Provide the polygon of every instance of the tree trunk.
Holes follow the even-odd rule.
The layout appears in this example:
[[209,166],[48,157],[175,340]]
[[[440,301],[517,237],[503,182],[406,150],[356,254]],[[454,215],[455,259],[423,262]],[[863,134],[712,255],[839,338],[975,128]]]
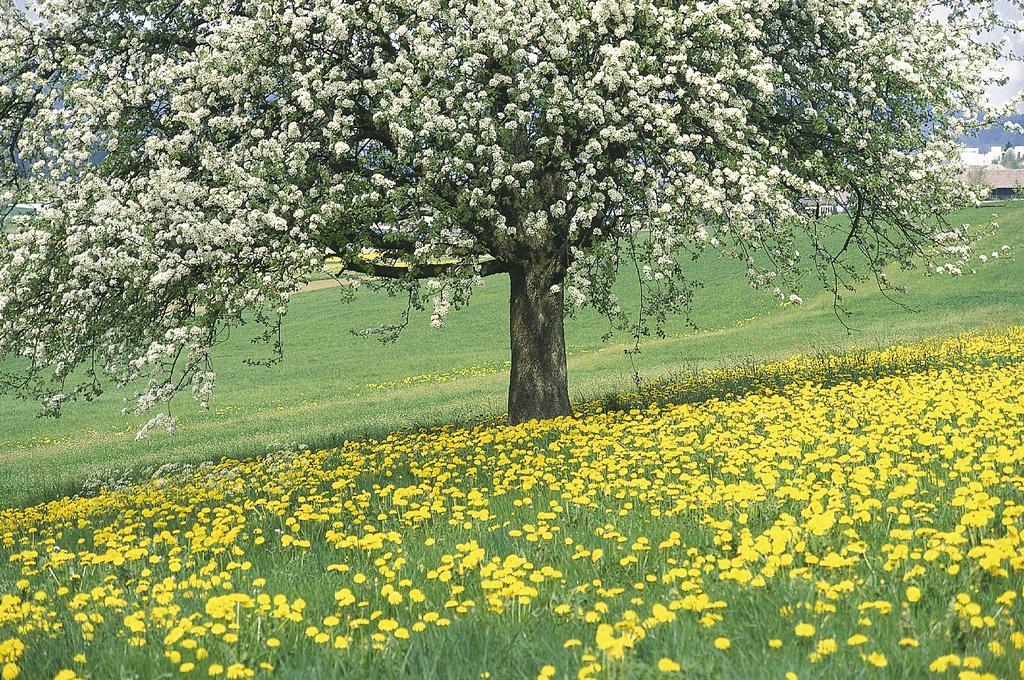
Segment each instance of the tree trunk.
[[511,374],[508,397],[509,422],[515,424],[534,419],[547,419],[571,414],[568,392],[566,352],[564,333],[564,294],[561,288],[565,273],[564,266],[557,262],[527,263],[510,271],[510,318]]

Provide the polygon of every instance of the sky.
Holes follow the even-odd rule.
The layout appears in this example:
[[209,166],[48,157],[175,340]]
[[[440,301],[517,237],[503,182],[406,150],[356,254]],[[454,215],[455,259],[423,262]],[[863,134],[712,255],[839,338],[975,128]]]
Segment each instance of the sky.
[[[1006,61],[1001,64],[1003,72],[1009,79],[1005,86],[992,86],[988,93],[991,105],[1003,105],[1010,99],[1018,94],[1024,87],[1024,61]],[[996,8],[1002,18],[1008,21],[1016,22],[1018,26],[1022,26],[1022,18],[1021,10],[1014,6],[1013,0],[997,0]],[[995,33],[989,37],[994,39],[1002,37],[1008,40],[1010,52],[1019,55],[1024,55],[1024,35],[1017,33],[1008,34],[1003,30],[1002,35]]]
[[1024,85],[1024,63],[1018,62],[1006,65],[1007,72],[1010,77],[1010,79],[1006,85],[1001,87],[992,87],[988,93],[991,103],[995,105],[1000,105],[1004,104],[1021,90]]
[[[1004,73],[1009,76],[1009,80],[1005,86],[993,86],[988,93],[991,104],[996,105],[1004,104],[1024,88],[1024,62],[1020,61],[1004,62],[1002,66]],[[999,3],[1000,9],[1004,16],[1017,20],[1022,19],[1019,11],[1013,9],[1010,1],[1004,0]],[[1016,34],[1009,37],[1013,52],[1024,55],[1024,35]],[[24,9],[26,0],[14,0],[17,7]]]

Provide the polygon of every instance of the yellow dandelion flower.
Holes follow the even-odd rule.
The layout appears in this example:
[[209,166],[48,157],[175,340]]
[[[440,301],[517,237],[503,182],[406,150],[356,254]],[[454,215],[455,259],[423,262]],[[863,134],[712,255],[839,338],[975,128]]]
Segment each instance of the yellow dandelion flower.
[[681,665],[672,659],[666,657],[660,659],[657,663],[657,667],[659,671],[664,673],[677,672],[681,670]]
[[812,637],[816,634],[816,629],[814,625],[805,622],[801,622],[794,627],[795,634],[799,637]]

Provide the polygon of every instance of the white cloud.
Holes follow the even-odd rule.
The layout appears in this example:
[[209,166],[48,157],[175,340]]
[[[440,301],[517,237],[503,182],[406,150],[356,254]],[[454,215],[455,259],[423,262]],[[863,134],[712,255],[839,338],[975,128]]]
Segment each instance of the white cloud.
[[[997,106],[1004,104],[1017,95],[1024,87],[1024,62],[1014,59],[1000,62],[1001,74],[1008,78],[1006,84],[1000,86],[992,85],[987,93],[990,104]],[[1018,32],[1000,31],[985,37],[993,40],[1004,39],[1010,53],[1019,57],[1024,56],[1024,35]],[[1008,0],[1001,0],[996,7],[1003,19],[1021,26],[1024,19],[1020,9],[1015,3]]]
[[989,101],[992,105],[998,106],[1004,104],[1017,95],[1024,87],[1024,63],[1016,61],[1014,62],[1006,62],[1002,64],[1004,74],[1009,78],[1006,84],[1001,86],[992,86],[987,93]]

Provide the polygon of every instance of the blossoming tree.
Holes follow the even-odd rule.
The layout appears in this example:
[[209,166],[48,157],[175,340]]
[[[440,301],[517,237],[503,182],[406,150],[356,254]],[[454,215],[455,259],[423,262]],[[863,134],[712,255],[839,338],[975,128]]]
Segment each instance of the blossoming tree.
[[[686,306],[693,283],[686,277],[689,258],[710,249],[738,257],[737,274],[782,296],[798,268],[812,268],[835,294],[872,275],[884,289],[883,265],[958,256],[968,248],[962,228],[946,225],[946,213],[975,199],[958,177],[956,135],[999,112],[985,106],[983,93],[1000,77],[995,61],[1008,55],[992,29],[1013,30],[989,2],[894,0],[765,0],[708,2],[621,0],[29,0],[27,10],[0,0],[0,140],[5,148],[2,204],[30,202],[43,206],[32,216],[15,218],[0,252],[0,357],[9,356],[6,388],[39,398],[54,413],[69,399],[96,395],[106,375],[120,385],[143,384],[136,405],[145,411],[185,388],[205,403],[214,378],[209,352],[224,330],[250,314],[265,324],[272,344],[290,295],[329,255],[360,280],[408,294],[411,307],[432,307],[435,326],[449,309],[465,304],[483,276],[510,277],[511,380],[508,409],[512,422],[569,413],[563,316],[587,304],[626,324],[611,287],[624,266],[642,285],[640,334]],[[821,203],[844,205],[850,220],[826,219]]]

